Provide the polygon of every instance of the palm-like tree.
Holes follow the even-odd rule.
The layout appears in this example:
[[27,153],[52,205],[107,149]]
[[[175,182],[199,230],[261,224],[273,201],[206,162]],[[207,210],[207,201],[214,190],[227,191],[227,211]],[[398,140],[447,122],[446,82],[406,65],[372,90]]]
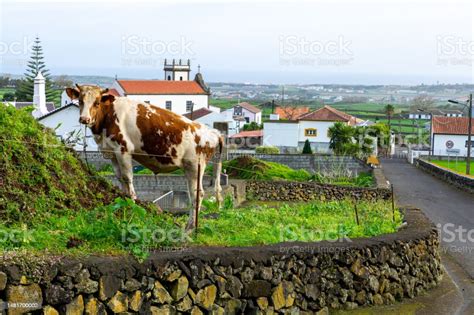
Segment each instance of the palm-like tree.
[[395,107],[393,105],[389,104],[387,104],[384,109],[385,115],[386,113],[388,120],[388,124],[390,128],[391,126],[391,119],[395,111]]

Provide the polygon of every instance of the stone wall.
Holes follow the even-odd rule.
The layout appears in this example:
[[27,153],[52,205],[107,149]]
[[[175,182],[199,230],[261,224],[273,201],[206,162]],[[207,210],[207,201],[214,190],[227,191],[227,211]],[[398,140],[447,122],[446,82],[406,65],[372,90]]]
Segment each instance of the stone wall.
[[4,257],[0,265],[0,298],[10,314],[19,314],[26,311],[43,310],[44,314],[109,314],[113,313],[170,314],[188,313],[199,314],[327,314],[328,309],[352,309],[360,306],[389,304],[395,301],[413,297],[438,284],[442,277],[437,231],[419,210],[406,210],[407,227],[398,232],[367,239],[342,240],[337,242],[296,243],[284,243],[267,246],[239,248],[186,248],[152,253],[150,258],[141,263],[129,257],[107,257],[63,258],[59,257],[35,258]]
[[319,155],[293,154],[253,154],[229,153],[228,158],[233,159],[242,156],[251,156],[266,161],[274,162],[286,165],[291,168],[296,169],[304,169],[312,173],[328,173],[345,174],[355,176],[363,172],[370,172],[371,168],[361,161],[353,157],[349,156]]
[[350,198],[357,200],[363,199],[366,200],[387,200],[391,198],[392,194],[390,189],[386,188],[364,188],[324,184],[320,184],[309,182],[268,181],[248,181],[246,189],[248,198],[250,199],[264,201],[300,201],[323,200],[340,200]]
[[[440,179],[445,181],[454,186],[468,192],[474,193],[474,178],[455,173],[447,169],[438,166],[427,161],[423,159],[419,158],[420,159],[415,159],[414,165],[422,170],[427,172]],[[474,163],[472,163],[473,167],[474,169]]]

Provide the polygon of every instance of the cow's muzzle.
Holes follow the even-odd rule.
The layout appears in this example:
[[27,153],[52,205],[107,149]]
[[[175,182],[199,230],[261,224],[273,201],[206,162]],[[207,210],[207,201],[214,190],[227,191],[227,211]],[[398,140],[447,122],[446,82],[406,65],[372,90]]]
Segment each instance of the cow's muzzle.
[[82,124],[86,124],[87,125],[91,123],[91,119],[90,117],[86,117],[82,116],[79,118],[79,122]]

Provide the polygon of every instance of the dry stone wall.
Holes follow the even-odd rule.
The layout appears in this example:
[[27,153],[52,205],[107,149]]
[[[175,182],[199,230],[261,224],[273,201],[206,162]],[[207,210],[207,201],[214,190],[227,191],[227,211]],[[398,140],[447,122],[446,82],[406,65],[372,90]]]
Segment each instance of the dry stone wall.
[[362,306],[388,304],[407,298],[411,298],[437,285],[442,276],[437,231],[419,210],[408,210],[406,214],[407,227],[399,232],[367,239],[343,240],[339,242],[285,243],[268,246],[237,248],[184,248],[151,253],[151,257],[142,263],[130,257],[90,257],[82,259],[77,258],[49,257],[40,259],[5,257],[0,265],[0,301],[9,314],[18,314],[30,312],[49,314],[190,314],[327,314],[328,309],[346,308],[351,309]]

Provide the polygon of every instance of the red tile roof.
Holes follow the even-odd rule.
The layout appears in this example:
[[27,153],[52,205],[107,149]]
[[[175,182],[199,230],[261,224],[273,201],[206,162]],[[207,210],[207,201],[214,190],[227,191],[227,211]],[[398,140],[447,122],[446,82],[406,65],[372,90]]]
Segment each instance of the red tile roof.
[[309,113],[299,116],[297,120],[320,121],[330,121],[343,122],[347,122],[352,125],[357,123],[358,119],[355,117],[326,105],[324,107]]
[[[438,134],[462,135],[468,135],[468,117],[451,117],[437,116],[433,116],[433,125],[432,129],[433,133]],[[472,119],[472,129],[471,131],[474,136],[474,119]]]
[[275,109],[275,114],[278,114],[280,119],[283,119],[294,120],[301,116],[301,115],[305,114],[309,112],[309,108],[308,107],[298,106],[286,106],[280,107],[280,106]]
[[243,131],[237,134],[230,136],[230,138],[242,138],[255,137],[253,138],[259,137],[263,137],[263,130],[253,130],[251,131]]
[[196,110],[191,114],[192,113],[187,113],[182,116],[184,116],[190,120],[192,115],[192,120],[195,120],[205,116],[213,112],[213,111],[210,110],[206,108],[201,108]]
[[253,113],[257,113],[261,112],[261,110],[255,106],[250,104],[247,102],[242,102],[238,104],[240,106],[244,108]]
[[209,94],[195,81],[176,81],[154,80],[118,80],[118,82],[125,92],[125,93],[130,95],[143,94],[153,95],[184,94],[189,95],[202,94],[204,95]]

